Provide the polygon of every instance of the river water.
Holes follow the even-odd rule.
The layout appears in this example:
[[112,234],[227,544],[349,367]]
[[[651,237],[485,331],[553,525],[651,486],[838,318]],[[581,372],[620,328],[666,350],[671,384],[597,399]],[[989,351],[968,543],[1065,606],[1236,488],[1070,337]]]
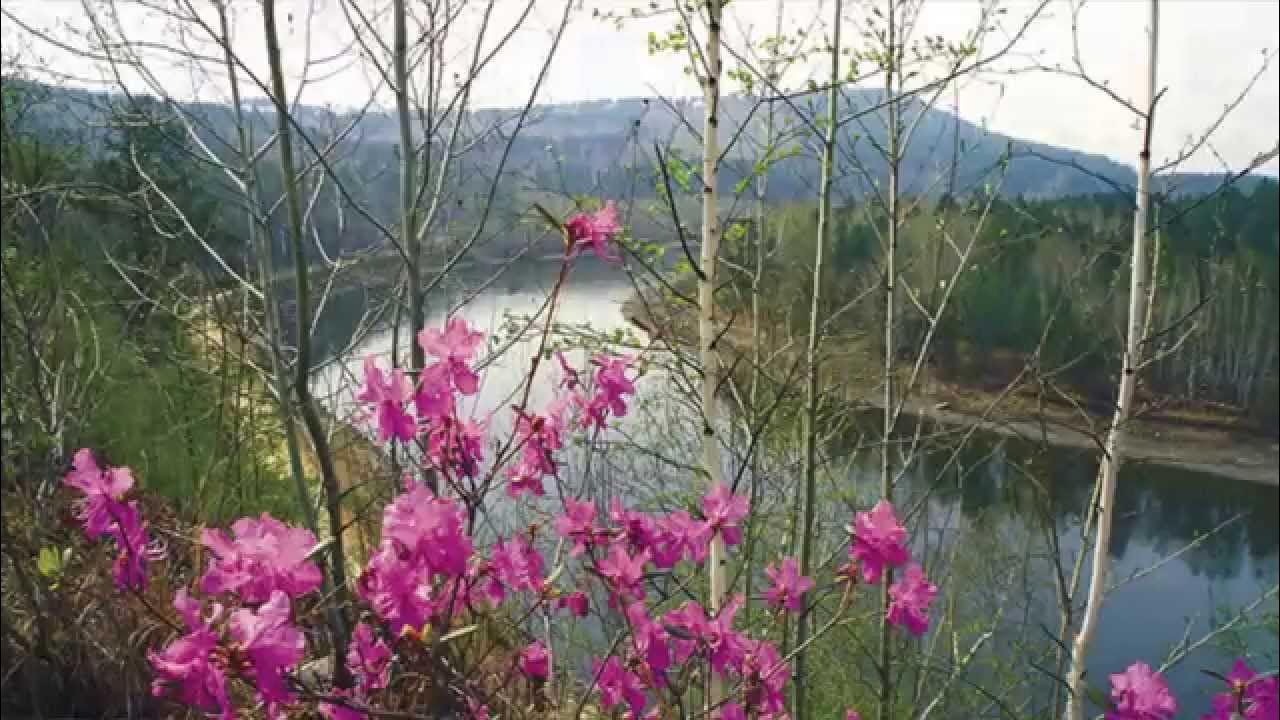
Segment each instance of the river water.
[[[918,553],[952,568],[956,609],[979,630],[996,607],[1004,608],[986,653],[1052,651],[1049,632],[1056,632],[1054,539],[1067,575],[1080,545],[1080,522],[1091,491],[1097,458],[1088,452],[1059,448],[1044,450],[1008,438],[976,437],[958,452],[947,433],[933,427],[923,434],[936,439],[903,474],[898,494],[919,511],[912,517]],[[1114,538],[1109,549],[1113,560],[1112,585],[1090,657],[1090,675],[1096,687],[1106,687],[1105,676],[1140,658],[1157,667],[1184,638],[1193,642],[1275,585],[1280,575],[1278,488],[1167,468],[1127,464],[1120,480]],[[597,497],[618,494],[641,501],[662,497],[691,476],[677,464],[695,458],[696,423],[671,374],[655,371],[641,380],[641,402],[616,432],[619,438],[589,469],[574,466]],[[633,288],[620,271],[585,261],[572,275],[559,301],[557,338],[575,338],[588,327],[602,333],[630,333],[619,309]],[[475,327],[497,334],[514,325],[507,317],[533,314],[541,307],[555,281],[556,265],[538,262],[505,273],[458,311]],[[875,451],[857,451],[857,433],[852,429],[830,446],[830,472],[818,523],[837,544],[853,503],[867,503],[876,495],[878,471]],[[1188,717],[1198,717],[1217,682],[1200,672],[1205,668],[1225,672],[1230,662],[1223,645],[1238,638],[1267,658],[1261,665],[1274,670],[1277,653],[1275,633],[1257,628],[1223,635],[1193,652],[1167,674]],[[489,419],[499,433],[507,422],[515,388],[530,366],[537,340],[514,343],[485,369],[480,392],[467,403],[466,411]],[[388,355],[393,337],[384,324],[356,341],[354,351],[334,360],[319,373],[315,388],[337,410],[350,408],[350,386],[366,354]],[[351,342],[353,331],[376,298],[364,289],[352,289],[331,297],[320,319],[320,346],[330,356]],[[448,311],[487,276],[474,268],[430,301],[428,325],[439,325]],[[1024,693],[1048,695],[1044,671],[1053,668],[1048,654],[1031,667],[972,670],[992,681],[1022,674]],[[784,456],[773,464],[761,502],[784,508],[796,490],[794,467]],[[540,407],[553,396],[551,368],[547,364],[530,397],[530,407]],[[663,448],[671,463],[628,448],[631,444]],[[1043,696],[1022,708],[1028,717],[1038,715]],[[1274,597],[1257,608],[1274,616],[1277,606]],[[585,355],[571,352],[580,365]]]

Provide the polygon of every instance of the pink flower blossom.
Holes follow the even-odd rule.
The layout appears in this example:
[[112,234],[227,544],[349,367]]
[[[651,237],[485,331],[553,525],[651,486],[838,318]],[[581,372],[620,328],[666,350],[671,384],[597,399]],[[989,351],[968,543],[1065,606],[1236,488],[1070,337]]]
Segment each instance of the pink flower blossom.
[[231,720],[234,715],[227,689],[227,678],[223,667],[214,660],[214,651],[218,644],[218,635],[210,627],[222,613],[221,605],[214,605],[208,618],[201,619],[199,604],[182,588],[175,594],[173,603],[189,632],[171,643],[159,652],[149,651],[147,657],[154,671],[152,693],[158,698],[176,690],[176,699],[186,705],[205,711],[217,711],[224,720]]
[[692,642],[693,646],[677,643],[677,661],[684,662],[692,651],[701,651],[705,653],[713,669],[723,674],[728,668],[740,665],[747,648],[747,639],[732,629],[733,620],[743,601],[739,594],[725,604],[715,618],[708,618],[703,608],[696,602],[688,602],[679,609],[667,613],[663,620],[667,626],[678,629],[683,638]]
[[432,427],[428,438],[427,457],[435,467],[468,477],[475,477],[483,457],[484,426],[472,419],[463,422],[451,417],[443,419]]
[[268,714],[273,717],[283,717],[279,712],[279,704],[291,702],[294,697],[287,687],[285,673],[294,669],[303,656],[305,648],[305,640],[302,632],[290,624],[290,603],[288,594],[276,589],[269,600],[256,610],[245,608],[233,612],[228,623],[230,636],[240,647],[247,657],[250,665],[249,673],[261,699],[268,706]]
[[860,564],[864,580],[868,583],[878,583],[885,566],[898,567],[906,563],[910,556],[906,544],[906,532],[898,522],[892,504],[882,499],[871,511],[856,513],[854,523],[854,536],[849,555],[852,561]]
[[903,575],[890,586],[889,592],[891,600],[887,615],[888,622],[895,625],[904,626],[914,635],[921,636],[928,628],[929,621],[928,608],[938,592],[936,586],[928,582],[921,567],[917,564],[912,564],[904,571]]
[[595,570],[609,585],[612,596],[623,600],[641,598],[645,595],[642,583],[644,575],[644,567],[648,562],[651,554],[646,550],[633,556],[621,544],[613,544],[606,556],[596,562]]
[[425,368],[420,372],[418,385],[413,396],[414,409],[420,424],[427,425],[439,422],[454,415],[456,407],[455,396],[448,364],[438,363]]
[[321,572],[316,563],[307,559],[317,543],[313,534],[305,529],[288,526],[264,512],[258,519],[242,518],[232,524],[231,529],[235,536],[234,542],[220,529],[206,529],[201,536],[201,543],[211,550],[214,558],[201,580],[201,591],[211,594],[230,592],[238,594],[246,603],[263,603],[278,589],[293,598],[315,591],[321,585]]
[[707,523],[694,520],[687,511],[679,510],[659,519],[660,534],[654,552],[656,565],[660,568],[667,569],[674,566],[682,557],[692,563],[701,563],[705,561],[713,531]]
[[454,387],[463,395],[474,395],[478,388],[478,377],[469,366],[484,338],[483,333],[471,329],[462,317],[456,316],[449,319],[443,331],[432,328],[425,328],[418,334],[418,342],[426,353],[438,359],[447,369],[447,374]]
[[770,715],[782,714],[785,709],[785,688],[790,679],[790,668],[774,645],[765,641],[744,640],[742,642],[743,650],[740,663],[740,672],[743,677],[744,696],[750,707],[757,708]]
[[721,706],[719,716],[719,720],[748,720],[746,712],[741,704],[734,702],[728,702]]
[[593,672],[597,679],[596,684],[600,691],[602,703],[609,708],[617,707],[626,703],[633,718],[638,717],[643,713],[646,701],[643,685],[639,677],[625,668],[617,657],[609,657],[603,663],[597,659],[593,659]]
[[466,564],[472,553],[472,543],[465,531],[465,513],[454,501],[435,496],[428,487],[418,486],[398,496],[383,510],[383,545],[392,542],[422,560],[432,572],[454,577],[462,576],[466,571]]
[[1201,720],[1234,720],[1241,717],[1245,720],[1276,720],[1280,715],[1280,681],[1275,677],[1258,678],[1256,673],[1243,659],[1237,659],[1226,677],[1228,689],[1212,698],[1212,713],[1202,715]]
[[1172,720],[1177,710],[1177,704],[1168,687],[1165,679],[1148,665],[1142,662],[1135,662],[1122,673],[1110,675],[1113,708],[1106,713],[1106,720]]
[[384,545],[369,560],[356,585],[357,593],[386,624],[393,635],[397,635],[407,628],[421,629],[433,613],[431,575],[426,565],[405,549]]
[[635,394],[635,384],[625,375],[634,358],[626,355],[613,356],[598,352],[591,361],[598,367],[594,376],[597,395],[601,397],[615,417],[624,417],[627,412],[626,396]]
[[589,609],[589,600],[585,593],[581,591],[576,591],[560,597],[556,601],[556,609],[568,608],[571,613],[578,617],[586,617]]
[[515,591],[537,592],[541,590],[543,581],[544,560],[541,554],[522,536],[516,535],[508,542],[499,539],[495,544],[491,554],[490,564],[495,578],[502,587]]
[[783,607],[792,612],[799,612],[803,606],[803,595],[814,587],[814,581],[800,574],[797,561],[793,558],[788,557],[782,560],[780,569],[770,564],[765,571],[772,584],[766,592],[766,597],[769,605],[776,608]]
[[627,604],[625,611],[632,637],[631,651],[643,661],[651,678],[656,682],[671,664],[671,657],[668,645],[669,637],[661,625],[650,617],[644,603],[639,601]]
[[130,470],[124,467],[103,469],[98,466],[90,449],[83,448],[73,456],[73,469],[64,477],[64,484],[84,494],[77,502],[77,513],[83,524],[86,535],[92,540],[101,536],[114,521],[112,514],[128,491],[132,488],[134,481]]
[[126,504],[115,503],[109,511],[115,522],[106,531],[114,539],[118,552],[112,571],[115,584],[119,589],[143,590],[147,583],[147,562],[164,558],[164,551],[162,547],[150,541],[146,533],[147,523],[142,518],[136,502],[130,502]]
[[619,262],[622,257],[610,251],[609,242],[621,229],[613,201],[608,201],[602,209],[590,214],[579,213],[571,217],[565,224],[571,244],[569,251],[570,258],[576,256],[581,249],[589,246],[596,257],[609,262]]
[[389,671],[392,652],[385,642],[376,636],[372,627],[366,623],[360,623],[355,628],[346,658],[347,665],[351,670],[359,689],[365,692],[385,688],[389,678]]
[[545,680],[549,677],[550,669],[550,655],[545,645],[540,642],[534,642],[525,647],[521,652],[519,658],[520,671],[533,680]]
[[566,497],[565,501],[565,513],[557,517],[555,521],[556,532],[562,537],[573,541],[573,545],[570,551],[571,556],[580,556],[589,546],[593,546],[602,540],[601,532],[594,525],[596,510],[594,505],[590,502],[581,502]]
[[626,509],[617,497],[610,500],[609,519],[617,528],[620,533],[619,539],[627,545],[631,552],[636,553],[646,550],[651,550],[657,542],[659,534],[653,519],[646,514]]
[[851,709],[849,709],[846,714],[845,720],[861,720],[861,717],[859,713]]
[[399,368],[393,369],[388,377],[377,365],[373,355],[365,358],[364,369],[364,384],[356,396],[356,401],[372,406],[378,429],[379,442],[385,442],[394,438],[406,443],[412,439],[416,429],[414,420],[405,410],[406,403],[413,398],[412,385]]
[[748,514],[748,501],[745,497],[733,495],[726,484],[719,483],[703,498],[702,509],[708,525],[714,532],[719,532],[726,546],[733,546],[741,543],[742,533],[738,523]]
[[533,415],[523,415],[517,420],[516,434],[520,447],[520,460],[505,471],[509,481],[507,491],[509,496],[516,497],[525,492],[541,497],[544,493],[542,477],[556,474],[557,467],[551,454],[563,446],[562,434],[563,424],[558,415],[553,412],[547,416]]

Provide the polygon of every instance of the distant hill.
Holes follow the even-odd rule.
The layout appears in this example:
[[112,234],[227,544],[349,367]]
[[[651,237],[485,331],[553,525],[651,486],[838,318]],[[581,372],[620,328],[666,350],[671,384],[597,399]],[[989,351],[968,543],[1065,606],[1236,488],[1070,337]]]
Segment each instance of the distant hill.
[[[701,145],[692,129],[676,118],[681,113],[700,129],[701,99],[626,99],[537,106],[506,161],[511,182],[545,190],[605,195],[653,194],[652,146],[656,142],[673,147],[681,157],[696,161]],[[904,191],[942,195],[953,181],[958,194],[986,182],[997,183],[1000,174],[993,171],[1008,153],[1001,190],[1005,194],[1036,198],[1116,192],[1133,184],[1136,173],[1129,167],[1107,157],[998,134],[939,109],[924,109],[919,101],[903,102],[903,115],[910,124],[921,114],[902,164]],[[301,123],[324,135],[356,122],[345,144],[344,157],[368,171],[378,170],[377,186],[395,187],[396,119],[386,111],[372,111],[361,117],[305,105],[296,111]],[[883,178],[885,169],[874,147],[884,141],[883,92],[854,88],[845,94],[841,115],[866,114],[842,127],[843,144],[850,149],[842,158],[843,175],[836,180],[836,193],[850,200],[867,192],[866,177]],[[791,137],[782,145],[801,154],[778,162],[769,175],[769,197],[778,201],[814,197],[818,164],[812,161],[813,143],[803,132],[806,125],[799,116],[822,116],[825,103],[817,99],[774,103],[775,128]],[[57,133],[74,133],[90,148],[110,129],[106,108],[123,96],[24,83],[45,98],[28,121]],[[763,138],[766,108],[740,95],[723,99],[724,137]],[[217,151],[225,139],[233,137],[231,107],[218,104],[193,104],[186,106],[203,124],[207,142]],[[760,145],[740,141],[729,155],[724,175],[725,189],[734,189],[750,172]],[[1162,189],[1181,194],[1206,192],[1222,182],[1222,174],[1181,173],[1162,176]],[[273,109],[263,100],[245,104],[257,138],[268,137],[274,124]],[[469,118],[475,128],[509,117],[513,111],[480,110]],[[496,138],[480,146],[495,166],[502,143]],[[953,158],[956,162],[954,181],[949,177]],[[1242,184],[1245,191],[1257,180],[1247,179]]]

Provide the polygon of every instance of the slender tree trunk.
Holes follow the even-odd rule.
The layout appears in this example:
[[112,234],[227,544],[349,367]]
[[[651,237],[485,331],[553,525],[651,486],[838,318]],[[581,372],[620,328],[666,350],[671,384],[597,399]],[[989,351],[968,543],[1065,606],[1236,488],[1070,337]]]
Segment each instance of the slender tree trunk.
[[[704,469],[711,487],[723,483],[720,447],[717,435],[718,411],[717,392],[721,383],[722,372],[715,343],[718,333],[715,323],[715,291],[718,280],[718,261],[721,232],[718,214],[718,160],[720,152],[718,130],[721,66],[721,32],[722,0],[706,0],[708,31],[705,47],[705,75],[702,79],[704,99],[703,160],[702,172],[703,188],[700,267],[702,274],[698,283],[700,355],[703,375],[701,393],[704,419],[702,445]],[[718,532],[712,540],[708,559],[709,605],[712,614],[719,613],[728,594],[725,546]],[[723,682],[712,674],[707,701],[709,707],[717,708],[724,700]]]
[[295,274],[297,353],[293,389],[304,424],[313,445],[321,473],[327,508],[330,534],[330,571],[333,584],[333,606],[339,609],[335,615],[334,670],[335,684],[346,688],[350,680],[345,661],[347,641],[345,610],[347,605],[346,558],[343,544],[340,489],[327,436],[310,390],[311,358],[311,322],[309,270],[304,250],[303,221],[296,183],[297,177],[293,154],[288,95],[285,84],[275,16],[275,0],[263,0],[264,31],[271,77],[271,92],[277,119],[277,137],[290,241],[292,248]]
[[319,535],[316,513],[305,477],[288,374],[278,352],[283,343],[274,286],[274,257],[268,233],[259,232],[260,205],[257,196],[257,174],[254,166],[252,141],[245,123],[235,61],[232,54],[230,29],[225,2],[219,2],[217,6],[220,30],[223,38],[224,59],[228,75],[236,125],[239,155],[244,165],[242,181],[247,220],[247,242],[256,258],[261,282],[264,330],[268,346],[268,359],[277,396],[288,460],[304,522],[313,535]]
[[[800,573],[809,577],[813,568],[813,529],[816,499],[817,452],[817,428],[820,313],[825,249],[831,236],[831,192],[834,169],[839,97],[840,59],[840,38],[842,0],[835,0],[834,9],[826,122],[822,150],[817,236],[815,242],[808,338],[806,352],[807,367],[805,409],[803,420],[804,444],[804,495],[803,522],[800,534]],[[809,637],[812,618],[807,605],[798,617],[795,686],[795,720],[807,720],[809,713],[807,651],[805,647]]]
[[1143,119],[1143,141],[1138,164],[1138,185],[1134,220],[1127,334],[1115,411],[1107,436],[1099,470],[1097,531],[1093,549],[1088,591],[1080,628],[1073,641],[1071,663],[1067,678],[1068,697],[1066,715],[1069,720],[1084,720],[1086,702],[1084,677],[1089,645],[1098,623],[1109,566],[1109,549],[1114,517],[1114,502],[1118,473],[1123,461],[1123,443],[1131,413],[1139,365],[1145,314],[1143,304],[1147,298],[1146,245],[1150,198],[1150,153],[1156,94],[1158,41],[1158,0],[1150,0],[1150,23],[1148,37],[1148,67],[1146,93],[1146,115]]
[[[888,218],[886,238],[884,283],[885,293],[883,352],[883,418],[881,460],[881,497],[893,502],[892,441],[896,415],[894,411],[894,381],[896,302],[895,289],[899,218],[900,123],[895,82],[899,72],[899,53],[897,45],[896,10],[897,0],[888,1],[885,82],[888,123],[888,184],[886,201]],[[879,720],[890,720],[893,714],[894,685],[892,669],[892,634],[887,618],[890,600],[889,591],[893,576],[892,569],[886,569],[882,577],[879,649]]]
[[[416,174],[416,153],[413,136],[408,65],[407,14],[404,0],[393,0],[393,67],[400,150],[399,207],[400,219],[400,236],[405,250],[407,277],[406,289],[409,300],[410,325],[414,334],[421,329],[425,321],[421,288],[421,243],[417,230],[417,204],[414,186]],[[425,363],[424,351],[411,336],[411,369],[415,378]]]

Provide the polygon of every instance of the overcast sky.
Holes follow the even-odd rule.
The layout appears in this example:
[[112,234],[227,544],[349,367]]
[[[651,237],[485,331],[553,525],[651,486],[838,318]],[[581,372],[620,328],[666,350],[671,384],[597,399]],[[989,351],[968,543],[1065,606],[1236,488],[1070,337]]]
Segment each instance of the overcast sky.
[[[1032,25],[1013,51],[993,71],[965,82],[958,98],[961,116],[1006,134],[1103,154],[1132,164],[1138,141],[1129,112],[1080,80],[1029,70],[1032,65],[1072,64],[1071,6],[1055,1]],[[1201,134],[1242,91],[1262,66],[1264,55],[1280,46],[1280,3],[1275,0],[1164,0],[1161,4],[1159,84],[1166,89],[1156,120],[1155,153],[1158,158],[1175,154],[1189,138]],[[559,102],[656,94],[695,95],[700,90],[684,71],[682,57],[650,57],[645,37],[672,27],[672,15],[613,22],[593,17],[593,10],[625,12],[637,3],[605,0],[576,0],[570,23],[539,98],[543,102]],[[1143,82],[1148,4],[1145,0],[1092,0],[1079,16],[1080,56],[1089,72],[1125,98],[1137,98]],[[1185,169],[1220,170],[1226,163],[1237,168],[1276,143],[1280,129],[1280,70],[1273,61],[1247,96]],[[523,104],[563,10],[563,0],[539,0],[532,14],[477,84],[475,102],[485,107]],[[305,23],[305,0],[280,0],[285,52],[297,69],[309,46],[312,58],[343,54],[352,37],[337,0],[313,0],[316,10],[311,23]],[[346,107],[362,102],[376,85],[374,73],[350,60],[332,60],[315,67],[303,100]],[[21,48],[25,63],[76,77],[80,83],[102,83],[107,75],[96,64],[31,38],[9,18],[4,18],[3,39],[6,56]],[[2,0],[6,12],[77,47],[76,28],[85,29],[85,11],[77,0]],[[734,0],[726,25],[729,42],[738,49],[773,32],[776,0]],[[959,39],[973,26],[978,4],[969,0],[932,0],[925,5],[918,32]],[[174,96],[221,99],[225,92],[216,78],[192,81],[189,73],[157,57],[148,65]],[[249,65],[261,68],[263,53],[256,2],[237,8],[237,50]],[[174,26],[135,7],[125,7],[120,20],[134,40],[173,43]],[[820,34],[830,22],[814,25],[814,17],[829,18],[831,0],[784,0],[784,33],[810,27]],[[1002,46],[1034,6],[1031,2],[1008,0],[1000,29],[986,39],[986,52]],[[522,2],[496,0],[493,28],[510,27]],[[844,41],[857,41],[866,11],[850,0]],[[450,52],[469,58],[464,31]],[[792,86],[801,84],[807,68],[797,67],[788,78]],[[1266,169],[1274,174],[1280,166],[1273,160]],[[463,21],[475,24],[477,11]],[[941,104],[951,106],[950,92]]]

